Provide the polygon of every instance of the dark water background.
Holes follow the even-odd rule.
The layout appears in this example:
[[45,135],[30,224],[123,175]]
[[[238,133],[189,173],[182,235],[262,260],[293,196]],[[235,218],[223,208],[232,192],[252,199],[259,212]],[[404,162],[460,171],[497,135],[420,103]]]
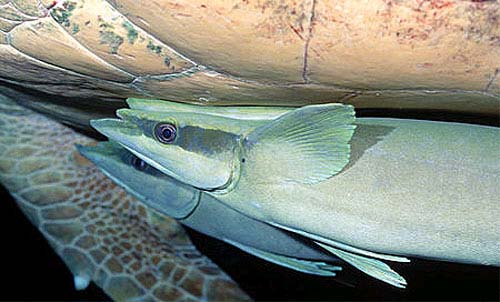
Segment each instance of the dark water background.
[[[393,268],[406,278],[409,284],[407,290],[398,289],[376,280],[345,265],[337,279],[312,276],[296,272],[258,259],[222,242],[193,231],[188,232],[201,252],[208,256],[232,277],[249,294],[257,301],[378,301],[382,300],[407,301],[499,301],[500,285],[500,268],[413,259],[410,264],[391,264]],[[93,282],[85,291],[75,291],[73,284],[73,277],[62,261],[55,253],[43,237],[17,207],[5,188],[0,187],[0,258],[1,264],[0,301],[106,301],[110,300]],[[352,287],[347,283],[356,283],[357,287]]]

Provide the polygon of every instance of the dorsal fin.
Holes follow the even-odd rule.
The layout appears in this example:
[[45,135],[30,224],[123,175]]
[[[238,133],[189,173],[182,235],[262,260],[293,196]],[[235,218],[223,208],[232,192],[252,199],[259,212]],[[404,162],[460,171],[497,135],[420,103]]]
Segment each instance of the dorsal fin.
[[335,104],[306,106],[287,113],[256,129],[246,137],[243,144],[245,149],[245,159],[251,167],[252,172],[257,172],[259,181],[275,183],[284,182],[307,183],[315,183],[320,182],[340,172],[349,161],[350,149],[349,142],[355,129],[354,120],[354,109],[351,105]]
[[294,107],[257,106],[219,106],[197,105],[160,100],[153,100],[134,98],[128,98],[127,103],[131,109],[153,112],[192,112],[243,120],[271,120],[287,112],[294,110]]

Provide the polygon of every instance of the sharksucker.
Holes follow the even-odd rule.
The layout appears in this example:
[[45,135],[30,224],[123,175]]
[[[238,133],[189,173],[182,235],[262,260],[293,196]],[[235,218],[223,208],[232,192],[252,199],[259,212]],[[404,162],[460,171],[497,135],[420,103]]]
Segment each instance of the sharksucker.
[[[261,119],[250,118],[251,113],[242,113],[240,108],[233,108],[240,115],[228,117],[228,109],[216,115],[216,109],[196,111],[195,106],[173,112],[171,104],[162,112],[147,111],[147,101],[140,101],[142,110],[129,110],[126,122],[137,125],[133,120],[148,120],[160,123],[175,117],[179,137],[183,135],[182,128],[189,125],[209,129],[222,129],[239,137],[238,144],[218,145],[219,152],[191,153],[180,150],[176,142],[164,144],[153,137],[145,139],[146,135],[123,135],[121,128],[122,122],[116,121],[111,125],[94,121],[96,128],[163,172],[186,184],[198,188],[236,210],[253,218],[308,237],[333,254],[374,277],[403,288],[406,283],[403,278],[378,259],[407,262],[406,258],[387,254],[413,256],[469,263],[500,265],[500,236],[497,220],[500,215],[500,204],[493,196],[499,196],[500,160],[495,154],[500,142],[500,132],[497,128],[448,123],[387,119],[354,119],[354,110],[351,106],[339,104],[314,105],[294,109]],[[197,142],[203,144],[206,138],[198,138]],[[197,149],[211,148],[209,143]],[[237,169],[239,178],[232,178]],[[134,108],[135,99],[129,105]]]
[[327,254],[281,229],[250,218],[230,208],[211,196],[197,189],[184,184],[164,174],[143,162],[117,143],[111,141],[100,143],[96,146],[77,146],[80,153],[97,165],[102,171],[117,183],[148,206],[163,214],[179,219],[180,222],[189,227],[228,243],[253,255],[276,264],[305,273],[324,276],[335,276],[341,267],[334,265],[340,260]]

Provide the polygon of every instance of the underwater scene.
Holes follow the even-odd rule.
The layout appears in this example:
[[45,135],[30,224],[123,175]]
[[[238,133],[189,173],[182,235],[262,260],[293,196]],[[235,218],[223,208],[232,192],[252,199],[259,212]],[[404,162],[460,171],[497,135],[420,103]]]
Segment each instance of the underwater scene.
[[500,300],[500,17],[499,1],[386,0],[360,1],[305,0],[249,1],[158,0],[145,2],[125,0],[60,0],[56,1],[0,0],[0,214],[4,283],[0,289],[0,301],[449,301],[496,301]]

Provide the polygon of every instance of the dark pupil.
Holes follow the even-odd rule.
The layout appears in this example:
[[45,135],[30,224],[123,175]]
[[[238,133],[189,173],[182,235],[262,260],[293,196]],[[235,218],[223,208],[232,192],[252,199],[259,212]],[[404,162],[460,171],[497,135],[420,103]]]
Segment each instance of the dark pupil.
[[156,137],[160,142],[165,143],[169,143],[173,142],[176,136],[176,128],[174,125],[170,124],[158,124],[155,129],[155,133]]
[[141,159],[135,156],[133,156],[131,160],[131,163],[134,168],[138,170],[143,171],[147,166],[147,164]]
[[169,138],[171,137],[173,133],[172,132],[170,129],[164,129],[162,133],[163,137],[168,139]]

